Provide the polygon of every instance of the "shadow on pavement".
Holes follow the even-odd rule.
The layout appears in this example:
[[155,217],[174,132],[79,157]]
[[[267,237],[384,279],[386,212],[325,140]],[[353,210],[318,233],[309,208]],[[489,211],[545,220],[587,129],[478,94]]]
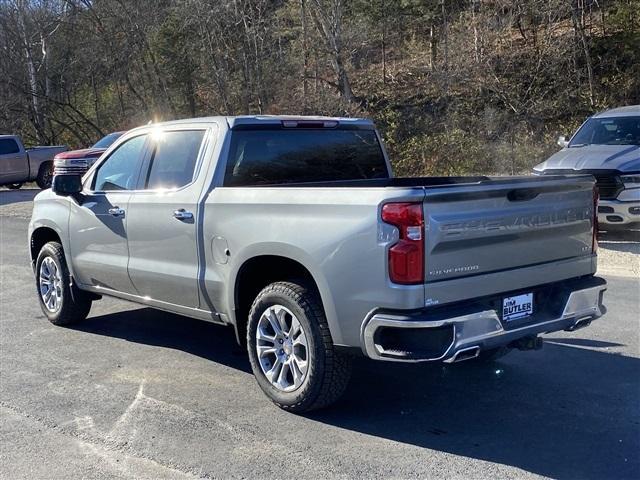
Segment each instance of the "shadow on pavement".
[[546,337],[545,340],[546,343],[552,343],[561,345],[572,346],[576,346],[598,348],[624,347],[625,345],[618,343],[597,340],[577,338],[552,338]]
[[85,321],[71,328],[89,333],[123,339],[131,342],[168,348],[183,351],[245,372],[252,373],[244,350],[237,346],[233,329],[211,323],[156,310],[148,307],[110,314],[90,317]]
[[28,202],[33,201],[34,197],[42,190],[38,189],[31,189],[9,190],[2,189],[0,192],[0,206],[7,205],[14,203]]
[[[546,344],[542,352],[514,352],[499,362],[484,365],[468,362],[450,366],[434,365],[404,365],[356,359],[351,383],[343,399],[334,408],[306,415],[306,419],[380,438],[466,457],[513,466],[530,472],[555,478],[640,478],[640,424],[639,420],[640,376],[640,359],[580,348],[586,346],[601,348],[619,345],[603,341],[557,338]],[[75,328],[90,333],[122,338],[128,341],[182,350],[245,372],[250,371],[246,355],[236,346],[233,330],[204,322],[145,308],[95,317]],[[389,463],[393,465],[393,445],[389,444]],[[313,428],[311,424],[304,424],[299,428]]]
[[501,361],[485,365],[470,362],[451,366],[412,366],[359,362],[345,399],[336,408],[310,416],[317,421],[378,437],[453,454],[512,466],[544,476],[568,479],[640,478],[640,464],[636,453],[640,451],[639,398],[640,359],[548,343],[542,352],[514,352]]

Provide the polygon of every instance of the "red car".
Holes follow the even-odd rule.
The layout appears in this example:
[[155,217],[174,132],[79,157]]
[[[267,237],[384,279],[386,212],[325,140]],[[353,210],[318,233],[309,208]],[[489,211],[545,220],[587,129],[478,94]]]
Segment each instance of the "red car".
[[103,153],[121,136],[127,132],[121,131],[108,134],[96,143],[90,148],[68,151],[57,154],[54,158],[54,174],[84,174]]

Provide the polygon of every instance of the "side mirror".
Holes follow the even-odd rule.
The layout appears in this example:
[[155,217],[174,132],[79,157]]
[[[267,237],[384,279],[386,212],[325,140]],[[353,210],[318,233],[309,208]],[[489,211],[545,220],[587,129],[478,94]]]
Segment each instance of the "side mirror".
[[63,196],[68,196],[77,194],[82,191],[82,183],[80,175],[68,175],[64,174],[62,175],[55,175],[53,179],[52,186],[52,190],[55,194]]
[[569,142],[564,135],[560,135],[557,141],[557,143],[560,147],[565,148],[568,146]]

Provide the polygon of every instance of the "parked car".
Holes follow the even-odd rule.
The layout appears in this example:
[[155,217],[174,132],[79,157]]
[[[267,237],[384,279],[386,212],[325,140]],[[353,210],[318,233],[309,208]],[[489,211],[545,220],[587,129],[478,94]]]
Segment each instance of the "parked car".
[[54,163],[54,174],[69,174],[73,173],[84,174],[93,163],[121,136],[126,132],[123,131],[110,133],[101,139],[90,148],[62,152],[55,156]]
[[377,360],[403,362],[448,362],[499,357],[511,349],[535,349],[541,347],[540,333],[582,328],[603,314],[604,279],[596,277],[595,184],[592,176],[394,178],[380,138],[370,120],[345,118],[244,116],[185,120],[145,126],[126,133],[85,175],[56,175],[53,189],[37,195],[29,228],[30,252],[42,311],[54,325],[68,325],[86,318],[93,301],[108,295],[234,328],[238,341],[246,346],[254,375],[265,394],[281,408],[298,412],[324,407],[337,399],[348,384],[352,355],[359,354]]
[[552,174],[592,174],[596,179],[600,198],[598,208],[598,221],[601,229],[608,230],[618,228],[640,228],[640,104],[604,111],[589,118],[568,141],[564,137],[560,137],[558,143],[564,148],[544,162],[534,167],[534,173],[543,175]]
[[0,135],[0,185],[5,185],[11,189],[19,189],[24,183],[35,180],[38,186],[43,189],[50,188],[53,174],[53,159],[56,154],[67,150],[67,146],[40,146],[26,149],[18,135]]

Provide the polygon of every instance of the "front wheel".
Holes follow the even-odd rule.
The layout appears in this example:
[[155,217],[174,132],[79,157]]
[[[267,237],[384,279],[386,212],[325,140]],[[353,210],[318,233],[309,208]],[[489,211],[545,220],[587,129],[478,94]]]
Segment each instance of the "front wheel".
[[248,353],[253,372],[261,389],[279,407],[289,411],[300,413],[325,407],[336,401],[344,391],[351,375],[351,359],[335,350],[321,302],[315,289],[302,283],[288,282],[277,282],[269,285],[260,292],[253,303],[248,319],[247,338]]
[[62,247],[58,242],[49,242],[42,247],[36,262],[36,284],[40,306],[50,322],[56,325],[70,325],[83,320],[88,316],[91,307],[92,301],[88,294],[71,285],[69,272],[66,263]]

